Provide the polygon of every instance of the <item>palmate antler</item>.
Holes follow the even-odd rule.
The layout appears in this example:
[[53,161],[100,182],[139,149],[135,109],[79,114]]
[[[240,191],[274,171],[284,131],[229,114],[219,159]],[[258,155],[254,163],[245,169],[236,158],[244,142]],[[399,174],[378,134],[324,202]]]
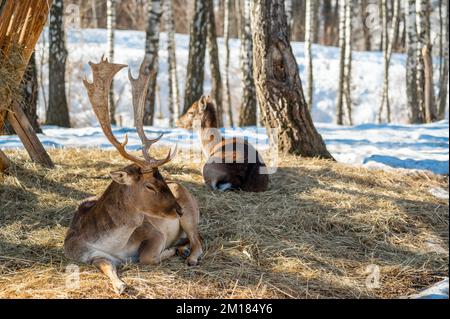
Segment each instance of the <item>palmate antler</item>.
[[138,79],[134,79],[129,71],[129,77],[132,87],[132,95],[135,123],[138,133],[143,145],[142,151],[144,159],[136,157],[127,152],[125,147],[128,142],[128,135],[125,136],[125,140],[122,144],[116,139],[112,132],[109,111],[108,97],[113,77],[122,69],[128,65],[121,64],[109,63],[107,59],[102,57],[100,63],[95,63],[89,62],[93,75],[93,83],[89,83],[87,79],[83,79],[83,83],[87,90],[89,99],[99,122],[105,135],[110,142],[119,152],[123,157],[133,162],[146,171],[164,164],[170,161],[174,156],[176,152],[176,147],[174,152],[169,152],[166,158],[159,160],[152,158],[149,154],[150,146],[162,138],[162,133],[158,138],[151,140],[147,138],[143,129],[143,122],[145,101],[148,83],[150,76],[144,74],[144,61],[141,65]]

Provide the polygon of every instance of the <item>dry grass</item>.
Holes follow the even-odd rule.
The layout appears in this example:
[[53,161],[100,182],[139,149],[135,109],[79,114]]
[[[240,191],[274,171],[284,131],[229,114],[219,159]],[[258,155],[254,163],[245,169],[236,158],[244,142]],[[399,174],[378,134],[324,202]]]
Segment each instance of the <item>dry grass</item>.
[[20,86],[22,74],[21,70],[24,68],[24,62],[23,49],[20,45],[13,43],[7,58],[0,49],[0,98],[3,103],[0,106],[0,134],[3,129],[5,116],[10,106],[10,101],[16,101],[21,103],[22,97],[20,90]]
[[[278,172],[272,177],[269,191],[263,194],[237,193],[214,193],[205,189],[197,164],[187,164],[180,153],[174,162],[164,167],[163,172],[187,186],[198,199],[201,210],[201,231],[206,252],[199,267],[189,268],[177,256],[157,267],[129,264],[122,269],[121,276],[132,288],[125,298],[322,298],[393,298],[416,292],[448,275],[448,201],[439,200],[428,193],[431,186],[448,187],[447,178],[422,174],[407,175],[396,172],[372,171],[319,160],[309,160],[291,157],[282,160]],[[101,192],[109,182],[108,172],[125,164],[115,152],[67,149],[50,151],[57,169],[46,170],[30,162],[24,151],[7,151],[8,156],[15,161],[10,173],[0,181],[0,298],[115,298],[108,280],[93,267],[81,265],[81,289],[66,289],[65,267],[72,262],[63,256],[63,239],[74,210],[81,199]],[[372,264],[379,266],[381,274],[379,289],[366,288],[367,267]]]

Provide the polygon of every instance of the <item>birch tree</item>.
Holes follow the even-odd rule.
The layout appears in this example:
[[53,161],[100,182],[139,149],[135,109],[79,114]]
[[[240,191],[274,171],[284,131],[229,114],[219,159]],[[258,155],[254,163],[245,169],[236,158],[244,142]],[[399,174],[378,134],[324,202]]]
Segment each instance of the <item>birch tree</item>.
[[159,41],[161,13],[161,5],[160,0],[148,0],[147,5],[147,22],[145,46],[146,74],[151,74],[149,81],[148,90],[145,106],[144,117],[144,125],[153,125],[155,110],[155,100],[157,85],[157,77],[159,65],[158,60]]
[[194,5],[194,16],[191,23],[190,28],[189,53],[184,98],[184,106],[183,113],[185,113],[190,106],[201,97],[203,93],[204,67],[206,45],[207,31],[207,6],[204,0],[195,0]]
[[306,5],[305,28],[305,56],[306,74],[307,78],[306,83],[306,101],[309,108],[311,110],[313,106],[313,67],[312,48],[312,44],[314,37],[315,16],[314,11],[315,1],[311,0],[306,0]]
[[212,82],[212,87],[211,94],[215,102],[217,116],[218,126],[221,127],[223,126],[223,119],[222,96],[222,82],[220,70],[219,56],[219,52],[217,42],[217,37],[215,24],[215,20],[214,5],[213,0],[208,0],[208,12],[207,35],[207,42],[210,65],[211,74]]
[[418,36],[418,40],[419,44],[417,48],[417,55],[418,59],[417,70],[417,85],[418,99],[426,122],[430,123],[436,120],[437,114],[435,100],[433,77],[433,68],[431,54],[430,18],[430,12],[431,10],[429,0],[416,0],[416,16]]
[[164,5],[165,23],[167,35],[168,64],[169,74],[168,80],[169,88],[169,101],[170,123],[172,127],[176,119],[178,119],[180,115],[180,103],[178,81],[177,67],[176,56],[176,50],[175,33],[173,11],[173,0],[164,0]]
[[[116,25],[116,0],[107,0],[107,38],[108,58],[111,63],[114,62],[114,33]],[[115,113],[116,105],[115,107],[114,84],[114,80],[111,83],[111,89],[109,92],[109,98],[110,116],[111,124],[116,125]]]
[[225,61],[225,87],[226,109],[228,120],[228,124],[233,128],[233,120],[231,100],[230,86],[229,81],[230,56],[229,40],[230,26],[230,22],[231,0],[225,0],[224,9],[224,39],[226,56]]
[[347,2],[345,14],[345,52],[344,75],[344,90],[345,102],[347,113],[347,119],[349,125],[353,125],[352,116],[352,106],[351,89],[351,85],[352,59],[352,13],[353,7],[352,0],[348,1]]
[[406,25],[406,49],[407,53],[406,70],[406,83],[407,105],[409,112],[409,123],[422,123],[422,118],[418,101],[417,90],[417,73],[416,75],[418,57],[417,56],[417,51],[418,43],[416,23],[416,0],[406,0],[406,20],[405,18]]
[[50,125],[55,125],[65,127],[70,127],[70,121],[68,105],[66,97],[65,84],[65,73],[67,56],[68,54],[65,43],[65,37],[63,19],[64,11],[63,0],[54,0],[50,12],[49,35],[49,103],[46,118],[46,123]]
[[378,122],[381,123],[382,121],[383,110],[386,109],[386,118],[388,123],[391,122],[391,113],[389,97],[389,69],[393,48],[398,31],[398,25],[400,6],[400,0],[393,0],[393,11],[391,31],[389,35],[388,34],[387,0],[383,0],[383,10],[382,14],[383,26],[383,42],[387,44],[384,48],[383,60],[384,62],[384,78],[382,92],[381,97],[381,101],[378,114]]
[[345,29],[345,15],[347,4],[346,6],[347,1],[340,1],[339,4],[339,48],[340,52],[339,57],[339,71],[337,99],[336,107],[337,105],[336,116],[336,122],[339,126],[344,124],[344,112],[343,108],[344,102],[344,92],[345,70],[345,52],[346,48],[345,37],[346,34]]
[[449,16],[447,11],[448,9],[448,0],[443,0],[441,5],[442,5],[441,11],[444,13],[441,17],[443,26],[441,34],[442,58],[442,65],[440,75],[440,86],[438,100],[438,119],[445,119],[445,112],[448,96],[449,70],[449,49],[448,45],[449,37]]
[[242,78],[242,88],[243,86],[242,102],[240,107],[239,126],[252,126],[257,124],[257,105],[254,80],[253,77],[253,46],[251,24],[251,0],[244,0],[243,28],[241,34],[240,59]]
[[[282,0],[262,0],[260,1],[252,1],[252,33],[254,44],[253,49],[254,75],[257,97],[262,113],[262,118],[268,132],[270,140],[278,142],[278,151],[310,157],[332,158],[325,145],[320,135],[315,128],[305,101],[297,64],[288,36],[286,17]],[[271,128],[278,128],[278,133]]]

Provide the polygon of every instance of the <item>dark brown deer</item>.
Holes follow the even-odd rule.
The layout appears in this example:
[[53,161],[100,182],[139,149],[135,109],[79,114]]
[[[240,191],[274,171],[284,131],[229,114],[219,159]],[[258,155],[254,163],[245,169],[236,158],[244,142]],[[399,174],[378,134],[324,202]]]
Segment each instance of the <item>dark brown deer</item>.
[[108,94],[113,76],[127,65],[113,64],[102,58],[99,64],[89,63],[93,73],[93,83],[83,80],[88,92],[89,99],[105,135],[122,156],[133,163],[120,170],[111,173],[112,182],[102,194],[96,198],[85,200],[79,207],[74,216],[64,242],[65,254],[76,261],[95,265],[111,279],[114,290],[120,294],[127,286],[118,276],[116,266],[129,261],[138,261],[145,264],[155,264],[178,253],[185,257],[189,265],[196,265],[202,252],[201,244],[197,228],[199,217],[199,209],[196,201],[186,188],[175,182],[166,181],[160,173],[158,167],[170,161],[176,152],[169,152],[166,158],[157,160],[149,155],[150,147],[162,137],[150,141],[146,136],[143,129],[143,112],[149,76],[145,76],[142,64],[138,79],[133,79],[130,72],[129,76],[132,86],[133,104],[136,127],[143,144],[142,152],[143,159],[126,152],[127,137],[121,144],[112,133],[109,115]]
[[193,129],[198,132],[201,143],[201,148],[207,159],[203,167],[202,171],[205,182],[211,189],[223,191],[230,190],[241,190],[249,192],[262,192],[267,190],[269,180],[266,166],[261,156],[251,144],[244,140],[237,138],[226,139],[222,137],[217,127],[217,121],[215,107],[210,97],[202,96],[200,100],[196,102],[189,108],[185,114],[178,119],[176,126],[187,129]]

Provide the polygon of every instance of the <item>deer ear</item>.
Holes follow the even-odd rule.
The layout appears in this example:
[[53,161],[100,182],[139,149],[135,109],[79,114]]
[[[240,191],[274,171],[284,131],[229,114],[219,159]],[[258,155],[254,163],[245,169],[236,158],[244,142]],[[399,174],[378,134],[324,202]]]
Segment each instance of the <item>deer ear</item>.
[[128,185],[132,185],[134,181],[134,178],[127,172],[123,170],[120,170],[116,171],[110,172],[110,175],[112,179],[116,182],[120,184]]

